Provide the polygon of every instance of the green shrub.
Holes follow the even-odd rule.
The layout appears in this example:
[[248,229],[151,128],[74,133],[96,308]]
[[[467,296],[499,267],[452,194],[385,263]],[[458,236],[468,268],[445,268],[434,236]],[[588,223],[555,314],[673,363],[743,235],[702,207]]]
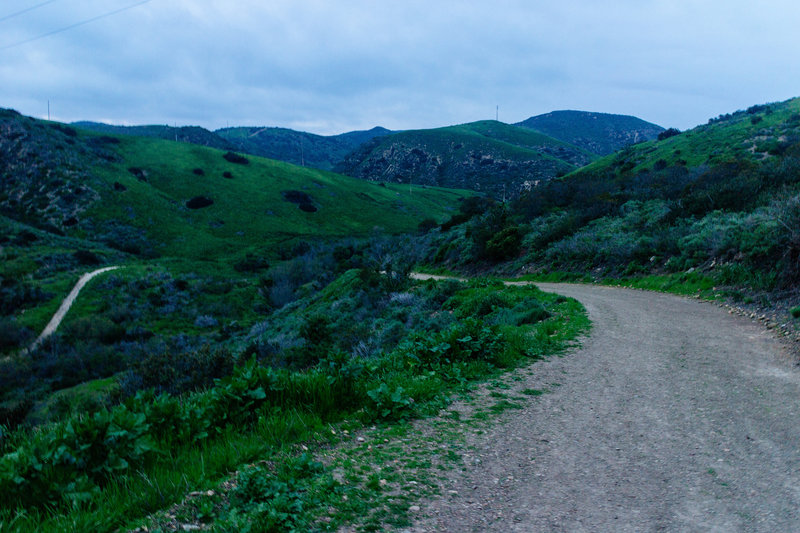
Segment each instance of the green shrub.
[[524,234],[523,229],[519,226],[511,226],[503,229],[496,234],[486,242],[485,254],[491,259],[495,261],[500,261],[514,257],[518,255]]
[[429,232],[438,226],[437,222],[432,218],[426,218],[421,221],[418,225],[418,230],[420,234],[425,234]]
[[457,362],[478,360],[492,362],[502,350],[502,335],[496,326],[486,324],[474,318],[468,318],[457,323],[445,330],[434,335],[424,334],[417,334],[401,345],[400,350],[404,354],[407,366],[411,368],[432,369],[441,365],[449,365]]
[[454,296],[445,303],[445,308],[453,309],[455,314],[459,318],[464,318],[469,317],[482,318],[487,316],[497,309],[510,307],[512,304],[508,296],[501,290],[487,289],[489,290],[474,290],[462,291]]
[[[320,499],[312,488],[324,470],[322,464],[315,461],[306,453],[297,458],[293,458],[273,468],[263,464],[250,466],[241,471],[237,477],[237,482],[230,494],[230,504],[233,510],[217,524],[224,530],[230,530],[254,532],[269,532],[300,531],[309,530],[310,526],[303,514],[306,509],[318,504]],[[333,489],[334,485],[329,483],[328,490]]]
[[229,151],[222,155],[224,159],[232,163],[245,165],[249,164],[249,160],[245,156]]
[[551,317],[553,315],[539,302],[524,302],[514,306],[513,308],[505,308],[497,310],[492,319],[492,323],[499,325],[521,326],[525,324],[530,325],[538,323]]
[[235,359],[227,348],[213,349],[207,345],[194,350],[175,352],[165,349],[149,354],[131,368],[122,383],[126,393],[132,396],[138,390],[153,388],[158,392],[165,392],[176,394],[204,388],[211,386],[214,379],[230,375],[234,367]]
[[399,386],[391,390],[386,383],[382,383],[377,387],[367,391],[368,400],[365,410],[370,419],[377,420],[393,421],[411,418],[414,413],[414,400],[405,394],[404,388]]
[[7,278],[0,276],[0,315],[10,315],[18,312],[22,309],[34,306],[51,298],[53,294],[48,294],[39,288],[19,280]]
[[74,341],[85,341],[94,340],[104,344],[113,344],[122,340],[125,338],[125,329],[104,316],[84,316],[75,319],[66,323],[63,328],[62,333],[65,337]]
[[4,496],[3,506],[12,507],[19,506],[30,507],[61,506],[66,503],[76,505],[94,498],[99,491],[99,486],[108,481],[112,476],[143,464],[151,455],[154,450],[148,431],[149,427],[144,414],[131,412],[125,406],[119,406],[110,411],[102,410],[89,417],[73,417],[67,422],[56,426],[49,432],[37,435],[32,441],[0,457],[0,491]]

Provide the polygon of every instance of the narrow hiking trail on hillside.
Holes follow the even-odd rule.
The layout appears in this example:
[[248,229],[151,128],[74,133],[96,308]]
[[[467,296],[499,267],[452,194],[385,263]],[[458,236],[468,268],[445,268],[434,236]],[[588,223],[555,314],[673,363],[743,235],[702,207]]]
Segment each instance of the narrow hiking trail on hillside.
[[120,268],[119,266],[111,266],[98,269],[89,273],[83,274],[67,296],[62,302],[59,308],[41,333],[28,349],[28,351],[32,351],[45,339],[54,333],[64,318],[77,297],[86,284],[95,277],[103,273]]
[[624,531],[800,531],[800,369],[770,333],[757,324],[708,304],[675,296],[607,287],[540,283],[539,288],[579,299],[587,308],[594,326],[580,349],[534,364],[514,388],[547,391],[527,401],[522,409],[503,412],[498,422],[481,433],[467,433],[463,468],[446,474],[441,486],[443,497],[424,504],[410,531],[514,531],[537,532]]

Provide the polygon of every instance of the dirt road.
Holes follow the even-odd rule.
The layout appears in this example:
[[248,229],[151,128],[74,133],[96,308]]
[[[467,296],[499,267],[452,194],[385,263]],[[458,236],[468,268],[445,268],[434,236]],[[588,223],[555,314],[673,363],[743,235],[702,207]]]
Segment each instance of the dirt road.
[[85,274],[81,276],[76,284],[64,300],[43,331],[31,345],[28,350],[34,350],[42,341],[53,333],[58,327],[80,292],[87,283],[96,276],[108,271],[114,270],[120,268],[119,266],[109,266]]
[[445,497],[425,504],[411,531],[524,531],[528,532],[635,531],[800,531],[800,370],[773,337],[760,326],[715,306],[668,295],[592,286],[538,284],[542,288],[577,298],[586,306],[594,325],[591,335],[572,353],[535,364],[518,388],[546,389],[548,393],[529,399],[524,409],[504,412],[500,422],[482,434],[466,436],[471,449],[463,470],[453,472],[443,486]]

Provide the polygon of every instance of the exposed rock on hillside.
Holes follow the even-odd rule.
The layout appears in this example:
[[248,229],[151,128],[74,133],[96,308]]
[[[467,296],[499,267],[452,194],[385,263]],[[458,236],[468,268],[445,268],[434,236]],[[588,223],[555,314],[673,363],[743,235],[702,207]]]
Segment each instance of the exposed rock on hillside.
[[0,110],[0,212],[16,219],[59,234],[65,227],[77,224],[81,213],[100,196],[95,192],[100,184],[88,170],[91,166],[114,160],[117,156],[106,148],[107,143],[100,138],[87,139],[80,137],[75,129],[64,125],[41,122],[22,116],[11,110]]
[[494,121],[486,121],[445,128],[404,132],[374,139],[346,157],[334,170],[352,176],[375,181],[396,182],[477,190],[499,198],[513,196],[531,183],[564,174],[592,160],[593,155],[550,137]]
[[600,155],[607,155],[629,145],[655,139],[664,128],[632,116],[578,111],[556,111],[532,117],[515,125],[532,129]]

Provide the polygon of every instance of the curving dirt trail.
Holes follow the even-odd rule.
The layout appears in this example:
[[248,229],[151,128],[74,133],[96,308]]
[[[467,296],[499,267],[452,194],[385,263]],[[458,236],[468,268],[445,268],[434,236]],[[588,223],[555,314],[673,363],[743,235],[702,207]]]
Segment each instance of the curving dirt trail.
[[31,351],[37,347],[44,339],[54,333],[84,286],[93,278],[102,273],[120,268],[119,266],[111,266],[98,269],[89,273],[83,274],[67,296],[62,302],[59,308],[53,316],[42,332],[27,350]]
[[483,434],[465,437],[473,450],[466,456],[464,470],[452,472],[442,488],[446,496],[424,505],[411,531],[523,531],[527,532],[664,531],[800,531],[800,370],[778,341],[758,325],[714,306],[683,298],[647,292],[584,285],[538,284],[542,289],[574,297],[586,305],[594,326],[582,347],[566,355],[535,364],[520,386],[550,391],[527,402],[524,409],[504,412],[499,422]]

